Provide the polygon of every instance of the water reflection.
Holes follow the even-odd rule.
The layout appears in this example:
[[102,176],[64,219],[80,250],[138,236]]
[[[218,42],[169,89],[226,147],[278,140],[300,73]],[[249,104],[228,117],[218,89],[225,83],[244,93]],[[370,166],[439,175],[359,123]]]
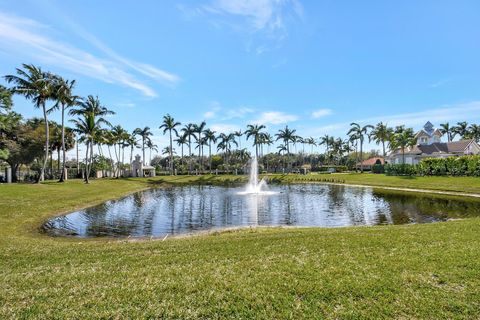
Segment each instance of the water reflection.
[[105,202],[104,204],[51,219],[44,225],[44,229],[51,235],[71,235],[83,237],[102,236],[161,236],[230,227],[247,226],[275,226],[279,225],[333,227],[364,225],[425,223],[444,220],[453,216],[478,214],[478,201],[461,201],[437,197],[433,198],[391,193],[377,192],[367,188],[313,184],[271,186],[271,190],[277,192],[273,195],[263,195],[259,194],[237,195],[240,189],[211,186],[189,186],[154,189],[137,193],[119,200]]

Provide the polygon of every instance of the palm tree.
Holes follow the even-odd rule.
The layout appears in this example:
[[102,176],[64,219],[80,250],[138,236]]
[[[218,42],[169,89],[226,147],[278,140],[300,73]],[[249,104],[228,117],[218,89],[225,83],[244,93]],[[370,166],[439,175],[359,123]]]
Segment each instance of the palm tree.
[[236,131],[233,132],[233,133],[238,139],[238,143],[240,150],[241,148],[241,138],[243,134],[244,133],[240,130]]
[[467,133],[468,138],[473,139],[477,142],[479,142],[480,140],[480,125],[475,124],[471,124],[468,129],[468,135]]
[[465,139],[465,138],[468,133],[468,123],[464,121],[462,122],[458,122],[456,126],[452,128],[454,132],[460,136],[462,138],[460,139]]
[[371,125],[360,126],[358,123],[351,123],[350,125],[351,127],[347,134],[348,135],[356,135],[360,143],[360,161],[361,165],[360,167],[362,174],[363,172],[363,145],[365,136],[368,135],[368,131],[369,129],[373,129],[375,128]]
[[133,154],[134,148],[138,148],[139,147],[138,142],[136,138],[134,133],[132,132],[127,139],[126,142],[130,148],[130,165],[132,164],[133,160]]
[[235,136],[233,133],[227,134],[221,133],[218,138],[219,142],[217,146],[217,150],[224,150],[225,158],[225,163],[228,167],[229,161],[229,155],[231,152],[232,143],[238,146],[238,144],[236,141]]
[[253,146],[255,146],[256,156],[256,158],[258,158],[259,152],[259,146],[260,142],[261,132],[263,129],[267,129],[265,125],[260,125],[256,124],[252,125],[251,124],[247,125],[247,130],[243,133],[246,134],[246,138],[247,140],[251,137],[253,137],[254,141],[253,142]]
[[454,138],[456,134],[456,133],[454,130],[455,127],[450,127],[449,123],[447,121],[446,123],[440,124],[440,128],[439,130],[442,134],[446,134],[447,136],[448,142],[451,142]]
[[397,132],[392,135],[390,145],[391,143],[391,148],[396,149],[401,149],[402,155],[402,163],[405,164],[405,149],[409,147],[413,147],[416,143],[416,140],[414,134],[413,129],[409,128],[407,129],[403,128],[403,130],[397,130]]
[[191,139],[192,135],[195,139],[195,128],[194,124],[190,123],[186,125],[180,130],[182,131],[184,136],[186,137],[188,141],[189,155],[189,174],[191,174],[192,170],[192,164],[191,159],[190,159],[192,155],[191,148]]
[[[115,145],[114,150],[117,161],[116,171],[117,177],[121,174],[123,175],[123,170],[121,170],[122,164],[123,163],[122,156],[122,149],[124,152],[125,143],[128,138],[129,138],[129,134],[124,128],[119,125],[113,127],[111,131],[113,136],[114,144]],[[118,148],[118,153],[117,150],[117,146]]]
[[66,159],[65,136],[65,127],[64,123],[65,115],[65,111],[69,108],[79,104],[80,100],[80,96],[73,95],[73,91],[75,84],[75,80],[69,81],[57,76],[55,84],[53,93],[55,98],[57,102],[49,111],[60,108],[61,110],[61,132],[62,164],[62,169],[59,182],[64,182],[65,178]]
[[[188,139],[186,134],[184,133],[182,134],[181,134],[174,140],[180,147],[181,145],[181,161],[183,164],[184,150],[184,145],[188,144]],[[182,130],[183,132],[183,129]]]
[[317,144],[315,140],[315,138],[311,137],[309,137],[305,139],[306,144],[310,145],[311,149],[311,154],[313,154],[313,150],[314,146],[318,145]]
[[215,135],[216,132],[209,129],[206,129],[204,132],[204,136],[209,148],[209,169],[211,173],[212,167],[212,156],[211,149],[212,143],[215,143],[217,139]]
[[149,150],[149,165],[151,165],[151,154],[152,150],[156,152],[158,152],[158,145],[154,144],[151,140],[148,140],[147,143],[147,147]]
[[286,147],[287,151],[287,155],[291,154],[290,153],[289,143],[295,143],[297,138],[296,134],[295,136],[296,129],[290,130],[287,125],[282,131],[282,129],[276,134],[274,135],[277,137],[276,140],[282,140],[284,143]]
[[198,134],[198,136],[195,136],[199,153],[200,169],[202,172],[203,168],[203,161],[202,163],[203,149],[204,142],[202,139],[202,134],[204,131],[206,124],[205,120],[204,122],[203,120],[199,125],[195,124],[193,125],[194,131],[194,133]]
[[86,143],[86,150],[85,167],[86,165],[85,181],[88,185],[92,162],[93,158],[93,146],[94,138],[99,130],[101,130],[101,125],[103,124],[108,126],[112,125],[103,117],[115,113],[100,104],[98,97],[94,98],[91,94],[87,99],[79,104],[78,108],[70,110],[69,114],[79,116],[79,119],[70,120],[74,123],[76,132],[81,135],[81,141]]
[[386,156],[386,150],[385,143],[389,141],[391,136],[393,133],[393,129],[388,127],[387,125],[382,122],[379,122],[373,129],[370,134],[370,137],[377,145],[381,143],[382,144],[383,154],[384,159]]
[[133,134],[141,137],[142,141],[143,164],[146,165],[145,158],[145,147],[146,143],[150,140],[150,136],[152,136],[153,135],[148,126],[147,126],[142,129],[143,128],[136,128],[133,133]]
[[45,72],[42,69],[31,64],[22,64],[23,69],[19,68],[16,69],[16,75],[7,75],[3,78],[9,83],[14,83],[12,90],[13,93],[22,95],[26,98],[32,100],[35,108],[41,108],[43,112],[43,117],[45,129],[45,154],[38,182],[45,180],[45,172],[49,151],[49,123],[47,117],[47,113],[46,102],[53,97],[53,87],[52,85],[54,77],[51,73]]
[[319,145],[325,145],[325,153],[327,153],[329,152],[329,148],[331,144],[333,138],[328,135],[324,135],[324,136],[320,138],[319,143]]
[[174,118],[168,114],[163,117],[163,122],[159,129],[163,129],[163,134],[164,134],[168,131],[169,133],[170,149],[170,172],[172,176],[174,174],[173,170],[173,144],[172,131],[174,132],[176,136],[178,136],[178,132],[176,128],[176,127],[181,125],[181,123],[179,122],[175,122]]

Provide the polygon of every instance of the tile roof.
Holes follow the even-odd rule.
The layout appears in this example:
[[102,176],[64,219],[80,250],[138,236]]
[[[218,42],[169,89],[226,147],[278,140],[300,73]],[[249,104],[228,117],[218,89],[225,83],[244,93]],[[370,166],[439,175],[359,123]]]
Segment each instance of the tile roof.
[[[463,140],[451,142],[443,143],[435,143],[427,145],[417,145],[411,148],[405,150],[405,154],[413,154],[418,155],[422,154],[427,155],[431,155],[443,153],[460,153],[464,151],[473,140],[469,139],[467,140]],[[400,154],[402,150],[397,150],[392,154]]]

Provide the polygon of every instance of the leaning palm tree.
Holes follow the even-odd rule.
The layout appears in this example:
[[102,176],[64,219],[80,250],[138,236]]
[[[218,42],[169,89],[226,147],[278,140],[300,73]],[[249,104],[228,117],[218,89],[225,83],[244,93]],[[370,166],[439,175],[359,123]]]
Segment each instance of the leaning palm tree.
[[440,128],[439,130],[442,134],[447,135],[447,138],[448,142],[451,142],[454,138],[456,134],[456,133],[454,130],[455,127],[451,127],[449,123],[447,121],[446,123],[440,124]]
[[206,129],[204,132],[204,136],[206,141],[208,145],[209,151],[209,167],[210,173],[212,170],[212,153],[211,151],[212,143],[215,143],[217,139],[215,134],[216,132],[209,129]]
[[80,102],[80,96],[73,95],[73,91],[75,84],[75,80],[70,81],[64,79],[60,77],[56,77],[53,94],[55,99],[58,102],[49,111],[60,108],[61,110],[61,127],[62,169],[60,177],[59,182],[64,182],[65,178],[66,159],[65,136],[65,127],[64,123],[65,115],[65,111],[69,108],[79,104]]
[[392,134],[393,134],[393,129],[388,127],[387,125],[382,122],[379,122],[373,129],[370,133],[369,139],[370,137],[377,145],[381,143],[382,144],[383,154],[384,159],[386,156],[386,150],[385,143],[388,143]]
[[356,135],[360,145],[360,169],[363,174],[363,145],[365,137],[366,136],[368,136],[368,131],[369,129],[373,129],[375,128],[371,125],[360,126],[358,123],[351,123],[350,125],[351,127],[347,134],[348,135]]
[[247,140],[251,137],[253,137],[253,146],[255,146],[256,158],[258,158],[259,154],[259,149],[261,134],[263,129],[267,129],[265,125],[261,125],[255,124],[253,125],[249,124],[248,126],[247,124],[247,129],[244,133],[246,136],[246,140]]
[[163,129],[163,134],[166,134],[167,130],[169,132],[169,136],[170,148],[169,147],[170,153],[170,174],[172,175],[174,174],[173,161],[173,144],[172,131],[174,132],[176,136],[178,136],[178,132],[176,128],[176,127],[181,125],[181,123],[174,120],[175,119],[168,114],[163,117],[163,122],[159,129]]
[[43,112],[43,117],[45,129],[45,154],[38,182],[45,180],[45,172],[49,151],[49,123],[47,117],[47,113],[46,102],[53,98],[53,87],[54,77],[51,73],[42,71],[42,69],[31,64],[22,64],[23,69],[19,68],[16,69],[16,75],[7,75],[4,77],[7,82],[14,84],[12,91],[13,93],[22,95],[26,98],[32,100],[35,108],[41,108]]
[[139,136],[141,137],[142,141],[142,152],[143,156],[142,161],[143,159],[143,164],[146,165],[145,158],[145,149],[146,143],[150,140],[150,136],[152,136],[153,135],[148,126],[147,126],[142,129],[143,128],[136,128],[133,133],[134,135]]

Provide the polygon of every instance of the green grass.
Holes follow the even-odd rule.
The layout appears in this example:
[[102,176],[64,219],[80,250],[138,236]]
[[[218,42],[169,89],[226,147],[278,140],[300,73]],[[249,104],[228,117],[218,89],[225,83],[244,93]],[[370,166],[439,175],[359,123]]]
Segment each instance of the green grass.
[[[100,239],[52,238],[38,233],[37,228],[48,217],[109,199],[165,182],[186,183],[195,181],[198,177],[165,177],[148,182],[141,179],[117,180],[98,180],[87,186],[78,181],[70,181],[65,184],[49,183],[41,185],[0,185],[0,318],[227,318],[442,318],[480,318],[480,219],[476,218],[432,224],[328,229],[285,229],[277,228],[255,229],[186,238],[134,242]],[[450,190],[447,181],[459,188],[469,178],[444,178],[438,182],[446,185],[437,187],[430,178],[419,178],[413,187],[427,186],[431,189]],[[202,183],[232,183],[238,176],[202,177]],[[367,179],[367,175],[343,176],[351,181]],[[372,176],[383,183],[395,183],[402,180],[389,180]],[[474,185],[468,192],[478,192]]]

